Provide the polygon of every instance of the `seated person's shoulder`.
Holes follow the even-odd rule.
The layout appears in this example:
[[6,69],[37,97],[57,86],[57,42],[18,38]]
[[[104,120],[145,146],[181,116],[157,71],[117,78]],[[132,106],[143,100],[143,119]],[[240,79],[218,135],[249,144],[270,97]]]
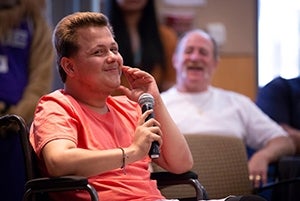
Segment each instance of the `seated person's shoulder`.
[[290,88],[289,84],[289,80],[282,77],[276,77],[264,86],[263,87],[259,89],[258,96],[258,97],[273,96],[279,97],[285,94],[289,93]]
[[175,43],[176,45],[178,37],[176,32],[172,28],[167,26],[167,25],[162,24],[160,25],[159,26],[159,31],[163,41],[167,41],[171,42],[170,41]]
[[279,76],[280,77],[277,77],[275,78],[265,85],[266,86],[262,88],[275,87],[281,87],[287,85],[288,80],[284,78]]
[[249,100],[250,98],[247,96],[241,93],[231,90],[224,89],[222,88],[212,87],[212,88],[215,92],[215,93],[220,95],[221,96],[236,99],[245,99]]
[[300,88],[300,76],[293,78],[287,81],[291,84],[292,85],[293,85],[298,88]]

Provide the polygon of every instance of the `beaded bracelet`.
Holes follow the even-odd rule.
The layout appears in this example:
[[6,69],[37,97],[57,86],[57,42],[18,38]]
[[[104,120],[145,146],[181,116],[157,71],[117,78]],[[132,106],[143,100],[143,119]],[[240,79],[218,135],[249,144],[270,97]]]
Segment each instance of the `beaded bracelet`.
[[128,156],[126,154],[123,148],[122,147],[118,147],[122,152],[122,164],[120,168],[122,169],[124,174],[126,174],[125,167],[126,161],[125,161]]

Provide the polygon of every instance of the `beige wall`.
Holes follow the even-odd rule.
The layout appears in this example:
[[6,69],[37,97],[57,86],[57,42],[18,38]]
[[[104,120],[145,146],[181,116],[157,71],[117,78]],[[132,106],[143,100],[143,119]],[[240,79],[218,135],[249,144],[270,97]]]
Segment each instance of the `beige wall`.
[[169,12],[176,13],[186,12],[194,15],[193,24],[192,23],[193,28],[201,28],[206,29],[208,23],[221,23],[225,26],[226,32],[226,41],[221,47],[221,59],[219,67],[213,81],[214,85],[227,89],[236,91],[244,94],[255,100],[257,89],[256,45],[256,4],[257,0],[207,0],[205,5],[198,7],[186,7],[182,6],[179,8],[174,6],[166,5],[163,0],[156,0],[161,22],[163,19],[164,14]]

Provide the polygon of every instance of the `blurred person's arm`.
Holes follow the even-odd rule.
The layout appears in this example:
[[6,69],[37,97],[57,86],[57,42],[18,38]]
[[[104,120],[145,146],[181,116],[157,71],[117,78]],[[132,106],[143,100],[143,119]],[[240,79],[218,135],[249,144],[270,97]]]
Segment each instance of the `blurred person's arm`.
[[281,77],[277,77],[271,81],[266,85],[262,88],[260,90],[258,94],[256,103],[259,108],[271,118],[282,126],[285,131],[287,132],[294,142],[296,146],[296,153],[300,154],[300,130],[293,128],[290,124],[293,118],[291,114],[295,112],[295,108],[291,107],[292,104],[291,89],[287,80]]
[[[277,137],[272,139],[262,148],[253,154],[253,155],[249,160],[248,164],[250,177],[252,177],[255,187],[259,187],[261,182],[265,184],[266,182],[267,184],[267,177],[268,165],[273,162],[277,161],[282,157],[288,155],[293,155],[295,152],[295,146],[291,138],[282,136],[283,137]],[[258,175],[262,178],[260,179],[255,179]]]
[[31,47],[30,51],[29,76],[28,84],[25,88],[22,98],[17,105],[10,107],[7,113],[12,113],[20,115],[29,123],[32,121],[33,116],[36,105],[40,97],[50,91],[52,86],[53,73],[54,61],[54,53],[52,44],[51,40],[52,32],[45,19],[43,18],[39,18],[34,21],[34,29]]
[[289,135],[293,140],[295,144],[296,148],[296,154],[300,154],[300,130],[294,128],[290,126],[285,124],[281,124],[281,125],[286,132],[287,130],[287,132]]

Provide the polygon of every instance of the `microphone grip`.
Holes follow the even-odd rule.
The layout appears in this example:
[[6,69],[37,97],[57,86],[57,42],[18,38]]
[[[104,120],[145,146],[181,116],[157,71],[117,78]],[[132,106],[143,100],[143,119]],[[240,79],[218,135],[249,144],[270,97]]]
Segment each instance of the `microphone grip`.
[[157,141],[153,141],[151,145],[151,147],[149,151],[149,154],[150,158],[155,159],[155,158],[159,158],[160,155],[159,144]]
[[[150,158],[155,159],[155,158],[159,158],[160,155],[159,144],[157,141],[153,141],[152,143],[148,154]],[[152,105],[150,104],[146,104],[142,106],[142,113],[146,112],[148,110],[153,109]],[[154,118],[154,114],[152,113],[150,114],[149,114],[145,120],[146,121],[147,121],[152,118]]]

